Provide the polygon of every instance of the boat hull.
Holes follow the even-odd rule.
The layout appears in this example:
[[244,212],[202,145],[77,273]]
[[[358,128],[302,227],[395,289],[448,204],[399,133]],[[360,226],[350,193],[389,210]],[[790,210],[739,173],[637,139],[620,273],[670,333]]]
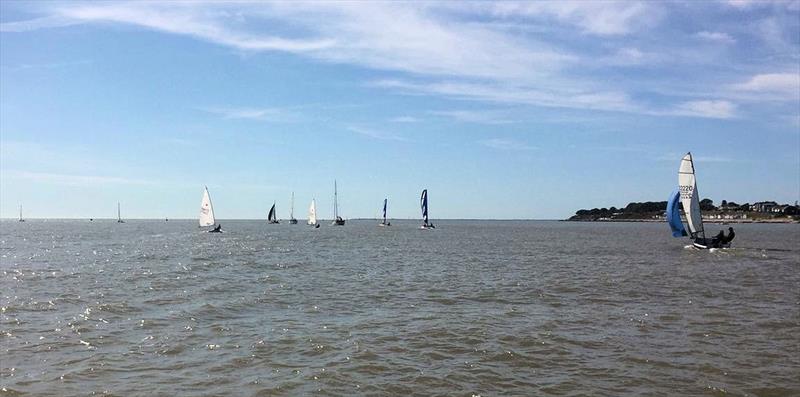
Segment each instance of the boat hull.
[[296,224],[299,222],[295,219],[291,219],[290,221],[289,219],[289,224]]

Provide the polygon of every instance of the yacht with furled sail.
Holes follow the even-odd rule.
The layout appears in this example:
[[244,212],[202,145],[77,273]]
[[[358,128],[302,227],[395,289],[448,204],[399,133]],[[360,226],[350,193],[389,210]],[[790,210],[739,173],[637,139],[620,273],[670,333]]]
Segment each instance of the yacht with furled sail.
[[387,220],[387,205],[388,199],[384,199],[383,207],[382,214],[383,212],[383,217],[382,221],[378,226],[384,227],[392,225]]
[[216,225],[213,207],[207,187],[204,187],[203,195],[201,201],[201,206],[199,218],[199,226],[203,228],[208,228],[214,226],[213,228],[205,231],[212,233],[217,233],[222,232],[221,225]]
[[273,205],[270,210],[268,214],[268,223],[271,224],[278,224],[280,223],[277,218],[276,211],[276,206],[274,202]]
[[428,196],[427,189],[422,191],[420,202],[421,206],[423,221],[423,225],[420,226],[420,229],[434,229],[435,227],[433,223],[429,221],[428,212]]
[[[701,213],[699,195],[697,187],[694,164],[691,151],[682,158],[678,176],[678,189],[672,193],[667,203],[666,218],[674,237],[689,236],[692,240],[692,246],[697,249],[726,248],[730,246],[730,238],[720,237],[706,238]],[[683,207],[687,227],[685,229],[681,219],[679,204]]]
[[340,226],[345,225],[345,221],[338,213],[338,199],[337,184],[335,180],[334,199],[334,220],[332,221],[332,225],[335,225]]
[[307,224],[316,228],[319,228],[320,226],[317,220],[316,211],[316,206],[315,199],[312,199],[312,201],[309,208],[308,219]]
[[295,219],[293,215],[294,201],[294,192],[292,192],[291,203],[290,215],[289,224],[296,224],[298,223],[297,219]]
[[125,222],[121,217],[121,209],[119,201],[118,203],[118,216],[117,223],[125,223]]

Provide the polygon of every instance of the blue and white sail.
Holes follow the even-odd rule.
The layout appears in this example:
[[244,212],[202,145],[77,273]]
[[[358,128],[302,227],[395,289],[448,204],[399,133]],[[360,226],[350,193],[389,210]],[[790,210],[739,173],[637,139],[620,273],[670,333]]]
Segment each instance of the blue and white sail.
[[427,189],[426,189],[422,191],[420,202],[421,204],[422,215],[424,223],[425,226],[429,223],[428,214],[428,200]]
[[675,190],[671,195],[667,202],[666,217],[668,223],[672,231],[673,237],[682,237],[688,235],[682,223],[680,213],[680,190]]
[[388,199],[384,199],[383,208],[383,224],[386,224],[387,218],[387,205]]

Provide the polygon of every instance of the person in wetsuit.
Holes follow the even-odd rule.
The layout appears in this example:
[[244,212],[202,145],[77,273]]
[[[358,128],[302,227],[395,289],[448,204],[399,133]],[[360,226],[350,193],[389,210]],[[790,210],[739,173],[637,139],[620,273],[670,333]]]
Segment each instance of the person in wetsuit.
[[735,237],[735,233],[733,228],[729,226],[728,231],[729,229],[729,233],[724,239],[724,243],[730,243]]
[[218,225],[213,229],[209,232],[215,233],[217,233],[221,232],[221,224]]
[[711,247],[719,247],[720,245],[725,243],[725,235],[724,230],[720,230],[718,234],[711,239]]

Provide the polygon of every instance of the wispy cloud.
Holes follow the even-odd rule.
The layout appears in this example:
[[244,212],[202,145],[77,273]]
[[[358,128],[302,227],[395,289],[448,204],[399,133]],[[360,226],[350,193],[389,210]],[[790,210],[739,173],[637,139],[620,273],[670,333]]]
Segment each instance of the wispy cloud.
[[735,116],[736,105],[728,101],[722,100],[701,100],[697,101],[689,101],[678,105],[674,110],[668,113],[674,115],[696,117],[700,117],[726,119],[731,118]]
[[745,82],[733,85],[732,88],[739,91],[773,94],[785,99],[793,99],[800,98],[800,74],[796,73],[770,73],[768,74],[759,74],[754,76]]
[[491,138],[493,139],[481,140],[477,142],[482,145],[493,149],[500,150],[523,151],[534,150],[538,148],[527,144],[526,143],[515,140],[503,138]]
[[726,33],[720,32],[701,31],[695,34],[697,37],[704,40],[726,44],[731,44],[737,42],[733,37]]
[[251,108],[247,107],[239,108],[201,108],[206,112],[219,115],[226,119],[242,119],[262,121],[285,122],[295,121],[300,118],[295,111],[284,108],[271,107],[265,108]]
[[431,111],[430,113],[434,115],[446,117],[460,122],[486,124],[507,124],[515,122],[504,112],[498,111],[486,111],[464,110],[451,110],[449,111]]
[[422,120],[416,117],[410,116],[397,116],[399,117],[394,117],[388,120],[391,122],[396,123],[417,123],[422,121]]
[[[481,2],[462,3],[326,2],[130,2],[44,3],[36,8],[46,15],[36,19],[1,23],[0,31],[19,32],[81,24],[125,24],[172,34],[184,35],[244,52],[271,51],[287,52],[321,62],[352,65],[382,72],[375,87],[411,94],[433,95],[464,100],[669,116],[676,114],[712,118],[733,117],[739,97],[731,90],[720,94],[729,96],[709,101],[694,100],[707,93],[710,76],[720,87],[719,76],[728,76],[730,85],[741,79],[743,67],[737,67],[731,55],[742,51],[711,53],[698,40],[722,43],[747,52],[728,32],[738,26],[713,23],[714,31],[685,31],[683,35],[662,28],[662,22],[692,11],[666,7],[662,3],[641,1]],[[777,12],[752,22],[753,32],[772,48],[782,65],[797,63],[796,23],[786,21],[791,13]],[[228,119],[274,120],[283,116],[271,108],[247,108],[239,109],[210,109]],[[626,77],[639,69],[647,76],[666,76],[686,84],[665,94],[667,82],[648,82]],[[692,66],[683,70],[674,67],[675,59]],[[658,101],[641,100],[657,95]],[[699,70],[715,70],[700,76]],[[794,6],[774,5],[783,10]],[[745,8],[767,8],[754,4]],[[697,10],[706,12],[701,3]],[[637,34],[646,29],[647,35]]]
[[389,132],[376,130],[359,126],[348,126],[347,129],[352,132],[354,132],[363,136],[368,137],[373,139],[395,141],[409,141],[406,138]]

